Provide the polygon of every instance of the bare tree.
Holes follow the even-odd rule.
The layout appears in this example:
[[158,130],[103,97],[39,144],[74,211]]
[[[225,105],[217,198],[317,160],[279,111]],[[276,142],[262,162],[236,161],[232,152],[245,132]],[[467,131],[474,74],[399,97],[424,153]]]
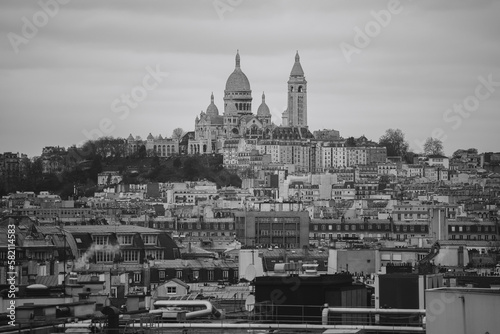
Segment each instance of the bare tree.
[[172,138],[175,139],[180,140],[184,134],[184,130],[181,128],[175,128],[172,133]]
[[441,140],[432,138],[433,137],[428,137],[424,145],[424,154],[427,155],[443,155],[443,145]]

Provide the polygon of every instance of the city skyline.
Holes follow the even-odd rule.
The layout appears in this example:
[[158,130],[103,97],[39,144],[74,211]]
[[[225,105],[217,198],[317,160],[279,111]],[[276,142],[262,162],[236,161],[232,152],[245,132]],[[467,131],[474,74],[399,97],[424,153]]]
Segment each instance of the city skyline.
[[[4,36],[0,43],[1,99],[0,150],[26,153],[30,156],[39,156],[44,146],[68,146],[81,143],[97,134],[126,138],[131,133],[145,138],[148,134],[170,136],[174,127],[193,132],[195,117],[209,105],[211,93],[219,110],[223,110],[224,84],[234,68],[234,57],[238,48],[241,56],[241,68],[250,81],[255,115],[264,91],[274,124],[281,125],[281,115],[287,104],[287,83],[297,49],[308,85],[308,124],[310,130],[335,129],[344,137],[364,135],[376,141],[390,128],[399,128],[404,132],[412,150],[418,153],[427,137],[441,137],[447,155],[451,155],[455,149],[474,147],[481,151],[497,151],[496,112],[500,107],[500,50],[495,34],[500,28],[495,16],[500,6],[494,2],[452,2],[440,3],[403,1],[351,2],[250,1],[132,2],[120,2],[120,8],[110,3],[44,0],[38,2],[2,3],[0,28]],[[135,94],[137,99],[126,101],[126,96]]]

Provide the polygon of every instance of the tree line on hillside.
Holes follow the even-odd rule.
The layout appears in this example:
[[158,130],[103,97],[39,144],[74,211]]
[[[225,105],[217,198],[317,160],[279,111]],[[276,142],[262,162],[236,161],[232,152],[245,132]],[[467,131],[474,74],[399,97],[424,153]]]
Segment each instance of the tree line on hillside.
[[[144,149],[129,157],[126,153],[125,140],[121,138],[104,137],[94,140],[89,140],[79,147],[74,146],[60,150],[55,154],[47,154],[33,159],[23,158],[19,173],[9,178],[0,178],[0,195],[5,195],[18,191],[33,191],[37,193],[41,191],[47,191],[58,194],[64,199],[74,195],[79,196],[92,196],[97,189],[97,176],[104,170],[117,170],[124,176],[124,183],[155,182],[172,182],[195,181],[204,179],[215,182],[219,187],[230,186],[241,187],[241,179],[235,174],[224,169],[221,155],[203,156],[178,156],[165,160],[153,155],[147,155]],[[179,128],[174,130],[173,136],[182,136],[183,130]],[[44,164],[51,164],[52,168],[50,172],[44,171]]]

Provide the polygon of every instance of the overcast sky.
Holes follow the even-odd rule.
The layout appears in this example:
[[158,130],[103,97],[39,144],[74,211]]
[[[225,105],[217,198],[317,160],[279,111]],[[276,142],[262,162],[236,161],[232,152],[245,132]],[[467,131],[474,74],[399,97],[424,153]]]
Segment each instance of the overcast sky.
[[[400,5],[385,1],[271,1],[242,0],[114,1],[79,1],[57,0],[23,1],[0,1],[0,151],[24,152],[31,156],[40,155],[44,146],[67,146],[80,143],[97,132],[116,137],[159,135],[170,137],[175,127],[193,131],[195,117],[209,105],[212,91],[219,111],[223,111],[223,97],[226,80],[233,70],[236,50],[240,51],[241,67],[251,83],[254,114],[260,104],[263,90],[275,124],[281,124],[281,113],[286,107],[287,81],[298,49],[308,84],[308,122],[310,130],[335,129],[344,137],[365,135],[376,142],[387,128],[401,128],[414,151],[422,151],[418,144],[433,135],[442,138],[447,155],[459,148],[477,147],[480,151],[500,151],[500,1],[461,1],[401,0]],[[133,94],[137,97],[126,105],[121,97]],[[157,71],[156,80],[148,73]],[[48,4],[45,11],[40,4]]]

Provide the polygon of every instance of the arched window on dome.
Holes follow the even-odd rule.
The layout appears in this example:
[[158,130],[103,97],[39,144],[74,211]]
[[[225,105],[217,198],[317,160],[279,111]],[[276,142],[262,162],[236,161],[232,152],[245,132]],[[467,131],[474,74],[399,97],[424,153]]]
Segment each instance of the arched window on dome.
[[292,86],[290,86],[290,92],[293,92],[294,91],[294,87]]
[[166,147],[167,146],[163,145],[163,154],[161,155],[166,156]]
[[167,150],[166,149],[167,156],[170,156],[171,152],[171,146],[169,145],[168,144],[166,148]]
[[153,148],[153,152],[157,153],[156,152],[156,145],[154,145]]
[[298,92],[302,92],[302,86],[299,86],[298,88]]

